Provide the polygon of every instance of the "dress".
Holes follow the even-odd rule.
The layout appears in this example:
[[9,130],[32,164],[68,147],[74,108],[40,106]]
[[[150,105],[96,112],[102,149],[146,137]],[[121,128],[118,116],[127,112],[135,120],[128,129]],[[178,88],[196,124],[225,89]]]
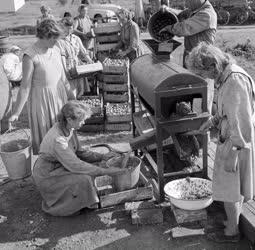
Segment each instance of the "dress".
[[87,51],[84,47],[80,38],[73,34],[71,34],[60,40],[56,43],[59,48],[61,53],[61,56],[65,58],[66,59],[62,61],[66,72],[66,74],[70,84],[72,92],[74,93],[74,96],[77,96],[77,93],[79,93],[79,89],[81,85],[82,84],[86,84],[85,89],[86,92],[89,92],[90,89],[88,83],[87,78],[80,78],[72,79],[70,75],[69,74],[70,70],[76,69],[75,68],[75,66],[78,65],[83,64],[80,58],[82,58],[88,55]]
[[34,65],[34,69],[29,97],[27,103],[30,128],[31,130],[33,150],[34,154],[38,154],[40,144],[44,136],[57,120],[57,115],[63,106],[67,101],[67,94],[65,86],[68,82],[65,75],[61,60],[59,49],[55,47],[47,50],[46,54],[36,43],[23,52],[30,57]]
[[[213,119],[213,123],[217,125],[218,123],[219,133],[218,143],[215,157],[213,179],[213,199],[216,200],[226,202],[236,202],[241,200],[241,195],[244,196],[245,201],[253,199],[255,192],[255,170],[254,137],[255,89],[254,83],[250,76],[242,69],[236,65],[229,65],[223,73],[219,82],[218,97],[217,103],[218,105],[218,112]],[[237,166],[237,172],[226,172],[224,168],[227,164],[232,164],[229,166]],[[233,146],[238,148],[238,150],[233,150]]]
[[38,188],[43,198],[42,207],[43,210],[48,213],[55,216],[68,216],[86,207],[90,207],[99,202],[99,200],[94,186],[92,177],[87,174],[92,173],[95,166],[79,159],[75,153],[79,148],[79,146],[76,134],[71,132],[70,136],[66,137],[57,122],[50,130],[44,138],[41,145],[39,157],[33,169],[33,177]]
[[141,50],[141,46],[139,45],[140,41],[139,37],[140,35],[140,31],[138,26],[135,22],[131,21],[129,21],[122,25],[120,37],[123,49],[125,50],[130,48],[132,49],[130,53],[127,55],[131,62],[136,58],[142,54]]

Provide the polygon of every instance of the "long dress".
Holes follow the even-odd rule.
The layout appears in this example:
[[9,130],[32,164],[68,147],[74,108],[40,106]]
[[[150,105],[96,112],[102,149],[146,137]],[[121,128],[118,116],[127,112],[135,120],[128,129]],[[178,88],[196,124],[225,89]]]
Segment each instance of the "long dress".
[[71,34],[60,40],[56,43],[59,48],[61,53],[61,56],[65,58],[66,59],[62,61],[66,72],[67,77],[68,77],[71,89],[71,90],[76,97],[78,92],[79,93],[81,85],[85,83],[85,91],[88,92],[90,91],[89,84],[87,78],[81,78],[71,79],[71,76],[69,76],[69,70],[74,69],[75,65],[79,65],[83,62],[79,59],[84,57],[89,54],[88,53],[86,49],[84,47],[80,38],[73,34]]
[[67,101],[67,94],[65,86],[68,82],[65,75],[61,60],[59,49],[55,47],[47,50],[47,52],[45,52],[36,43],[23,52],[30,57],[34,65],[34,69],[29,97],[27,102],[29,121],[31,132],[33,150],[34,154],[38,154],[41,141],[47,132],[57,120],[57,115],[63,106]]
[[[213,178],[213,199],[216,200],[226,202],[236,202],[241,200],[242,195],[246,201],[254,198],[255,192],[255,161],[254,132],[255,96],[255,84],[249,75],[242,69],[236,65],[229,65],[223,73],[219,81],[218,98],[217,102],[218,106],[218,113],[214,116],[213,121],[216,126],[218,123],[219,133],[218,143],[215,158]],[[224,170],[228,163],[229,166],[236,166],[236,172],[228,172]]]
[[68,216],[86,207],[91,207],[99,201],[93,182],[92,177],[88,175],[96,168],[91,164],[83,161],[78,158],[75,153],[79,148],[79,144],[75,133],[71,133],[67,138],[60,128],[59,123],[56,123],[50,130],[44,138],[41,145],[39,157],[33,169],[33,176],[36,184],[43,198],[42,208],[45,212],[55,216]]

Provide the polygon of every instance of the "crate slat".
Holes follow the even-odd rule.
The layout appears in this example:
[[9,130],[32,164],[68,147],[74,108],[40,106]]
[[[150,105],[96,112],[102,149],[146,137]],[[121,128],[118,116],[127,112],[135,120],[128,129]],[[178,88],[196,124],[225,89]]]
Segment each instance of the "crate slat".
[[131,114],[126,114],[128,115],[106,115],[106,121],[109,123],[120,123],[131,122],[132,118]]
[[130,131],[131,129],[131,124],[129,123],[109,123],[105,124],[105,130],[108,131]]
[[79,130],[79,131],[84,132],[99,132],[104,131],[104,124],[84,124]]
[[96,50],[99,52],[105,51],[109,51],[116,48],[118,44],[119,43],[116,42],[112,43],[107,43],[101,44],[97,43],[96,46]]
[[109,92],[124,92],[128,91],[128,85],[126,84],[110,84],[104,83],[103,86],[103,90]]
[[117,22],[113,22],[111,23],[101,23],[97,25],[98,26],[94,28],[95,35],[96,34],[107,34],[116,33],[120,32],[121,28],[120,24]]
[[123,102],[127,102],[129,101],[129,97],[127,93],[121,94],[110,94],[106,92],[104,94],[104,98],[105,102],[113,102],[118,103]]
[[86,120],[85,124],[87,125],[96,124],[103,124],[105,119],[103,115],[99,116],[93,116],[87,119]]
[[96,41],[100,43],[105,43],[118,42],[120,40],[120,36],[117,34],[113,34],[109,35],[99,35],[96,37]]
[[126,74],[119,75],[121,74],[115,75],[111,75],[103,74],[103,81],[106,83],[127,83],[128,81],[128,75]]

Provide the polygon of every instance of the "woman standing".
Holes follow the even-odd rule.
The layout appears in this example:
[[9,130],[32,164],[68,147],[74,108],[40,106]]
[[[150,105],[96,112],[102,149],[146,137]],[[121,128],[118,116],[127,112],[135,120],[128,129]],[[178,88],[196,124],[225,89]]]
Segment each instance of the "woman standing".
[[13,111],[12,115],[9,119],[9,123],[17,120],[27,100],[28,115],[32,138],[33,154],[38,154],[40,144],[44,136],[57,120],[57,115],[62,107],[67,101],[67,99],[75,99],[70,89],[70,86],[65,76],[65,73],[62,64],[59,49],[54,46],[61,33],[61,31],[57,23],[54,20],[48,19],[41,22],[37,29],[37,33],[38,41],[36,42],[24,52],[23,63],[23,76],[21,84]]
[[87,151],[81,151],[75,130],[81,127],[86,119],[90,117],[91,113],[90,109],[77,101],[70,101],[64,105],[58,117],[58,122],[48,131],[41,144],[39,157],[35,164],[33,171],[33,176],[36,184],[43,198],[42,208],[45,212],[55,216],[66,216],[74,214],[83,208],[96,208],[99,201],[94,185],[94,177],[101,175],[114,175],[124,173],[125,170],[117,168],[108,168],[106,169],[95,166],[93,163],[108,159],[115,156],[111,153],[103,155],[98,153]]
[[139,45],[140,39],[140,31],[138,25],[133,21],[132,20],[132,13],[123,9],[118,14],[118,18],[119,18],[122,25],[121,29],[120,40],[121,40],[116,48],[121,50],[116,54],[122,58],[127,57],[128,57],[130,61],[131,62],[140,55],[141,55],[141,49]]
[[251,77],[241,68],[226,54],[212,45],[201,43],[198,47],[194,48],[188,58],[188,68],[203,77],[215,80],[215,85],[218,89],[217,114],[206,122],[200,128],[201,132],[208,130],[210,127],[215,126],[219,129],[218,141],[214,164],[213,183],[213,198],[214,200],[223,202],[227,217],[227,221],[224,222],[225,227],[224,234],[210,234],[209,238],[218,242],[237,242],[239,238],[238,224],[243,202],[254,198],[255,192],[255,169],[254,138],[255,89],[255,85]]
[[73,21],[69,18],[63,18],[62,22],[65,33],[65,37],[57,41],[57,45],[59,48],[61,53],[63,65],[73,93],[76,98],[78,98],[83,95],[84,91],[84,84],[85,86],[85,91],[88,92],[90,91],[89,84],[87,78],[79,78],[73,79],[72,71],[75,75],[75,66],[81,64],[82,64],[82,59],[88,63],[93,63],[92,59],[89,56],[87,51],[84,47],[79,37],[73,34],[72,35],[73,29]]

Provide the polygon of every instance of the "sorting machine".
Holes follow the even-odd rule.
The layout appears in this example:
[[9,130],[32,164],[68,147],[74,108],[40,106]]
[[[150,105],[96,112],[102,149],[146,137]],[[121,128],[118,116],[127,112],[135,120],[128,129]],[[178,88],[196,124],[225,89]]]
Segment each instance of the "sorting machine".
[[[154,186],[159,195],[160,200],[164,200],[164,194],[163,189],[166,178],[176,178],[176,176],[184,176],[188,173],[180,172],[172,172],[168,173],[164,171],[163,148],[163,142],[166,138],[171,137],[178,133],[184,133],[191,131],[198,130],[202,123],[206,121],[210,115],[207,109],[207,81],[189,71],[181,66],[171,62],[170,57],[164,59],[156,53],[152,53],[141,56],[134,61],[130,67],[131,89],[131,102],[133,118],[133,129],[134,135],[137,139],[137,133],[141,136],[142,132],[137,130],[139,117],[139,113],[135,112],[135,100],[138,99],[149,115],[148,117],[153,125],[153,128],[149,134],[151,135],[147,144],[156,143],[157,158],[150,170],[158,177],[154,179]],[[193,106],[193,100],[201,100],[201,112],[192,112],[182,117],[174,116],[176,109],[176,105],[181,102],[190,102]],[[207,178],[207,142],[208,138],[206,134],[200,135],[202,139],[202,144],[201,148],[202,154],[202,161],[201,159],[202,169],[199,174]],[[151,164],[152,159],[147,151],[143,151],[148,157]],[[145,112],[140,112],[141,116]],[[146,150],[147,145],[143,148]]]

